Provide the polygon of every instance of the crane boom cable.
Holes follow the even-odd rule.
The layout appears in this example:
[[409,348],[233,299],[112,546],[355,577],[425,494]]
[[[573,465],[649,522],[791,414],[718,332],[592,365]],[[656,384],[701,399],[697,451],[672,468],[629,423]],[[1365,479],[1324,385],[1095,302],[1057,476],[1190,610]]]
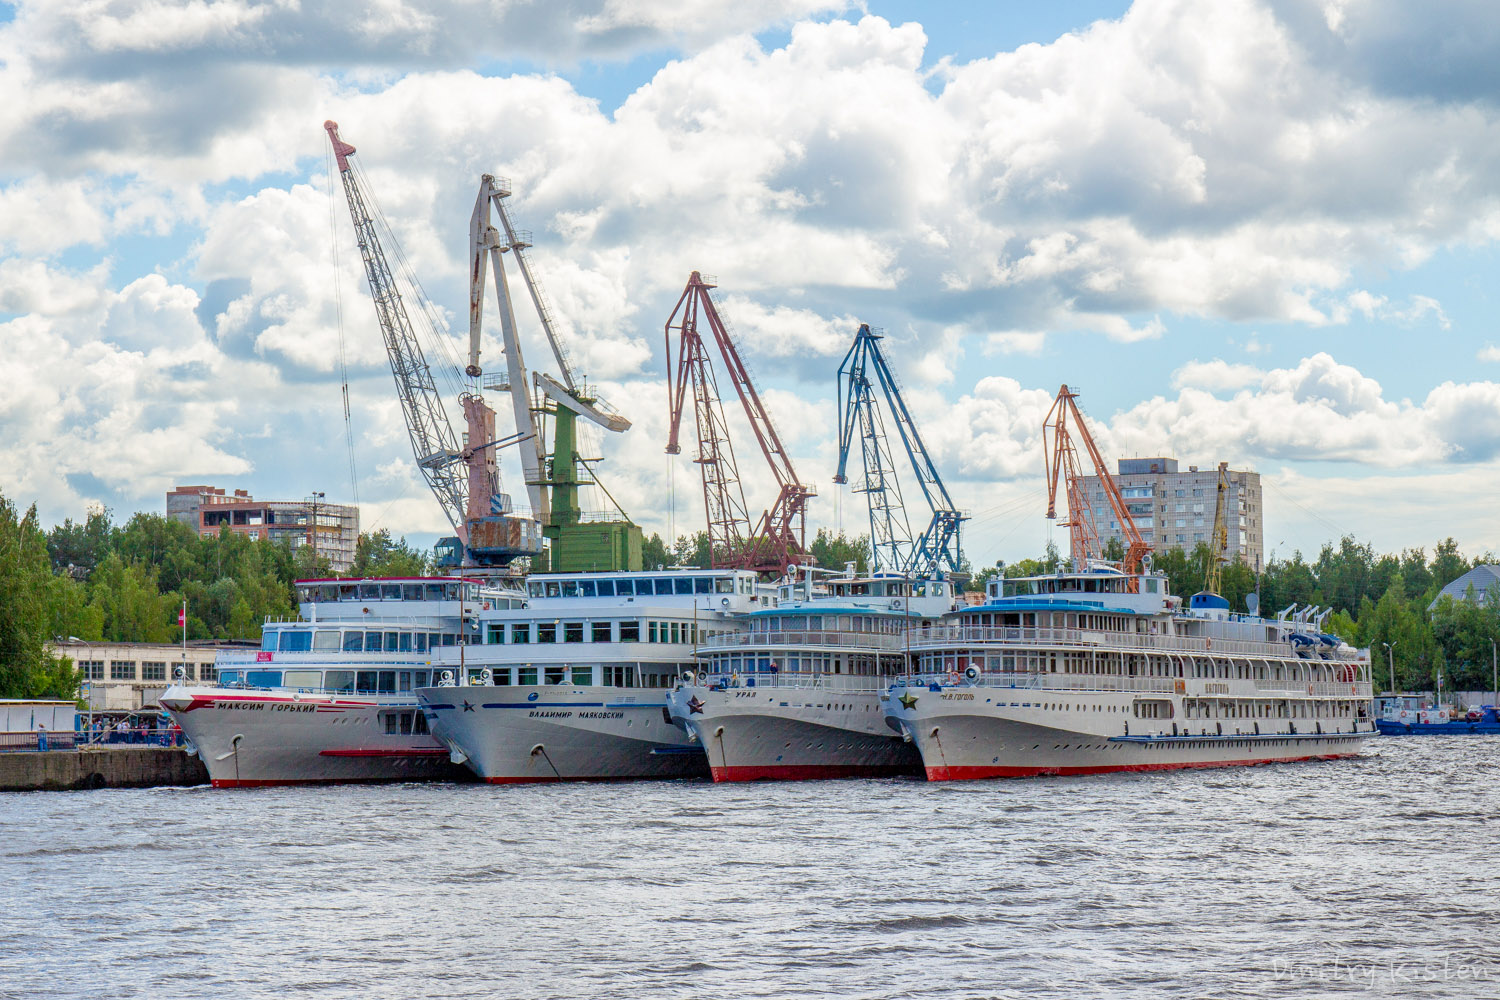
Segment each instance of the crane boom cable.
[[379,238],[379,234],[360,183],[347,158],[355,150],[338,139],[335,122],[324,123],[332,142],[378,319],[419,470],[429,484],[460,540],[466,542],[467,480],[457,467],[460,457],[457,440]]
[[411,291],[418,307],[425,348],[435,354],[441,363],[432,368],[435,378],[443,380],[445,393],[456,397],[468,388],[456,375],[463,367],[453,347],[451,330],[446,320],[426,290],[405,252],[404,247],[386,216],[364,171],[356,160],[349,164],[355,173],[372,218],[383,235],[382,245],[389,244],[389,253],[396,263],[395,274]]
[[350,401],[346,334],[342,304],[341,260],[337,230],[337,210],[333,181],[336,170],[331,148],[326,152],[327,170],[327,192],[329,211],[330,243],[332,250],[333,284],[338,346],[338,357],[341,380],[341,392],[352,500],[355,507],[359,506],[358,478],[356,459],[356,448]]

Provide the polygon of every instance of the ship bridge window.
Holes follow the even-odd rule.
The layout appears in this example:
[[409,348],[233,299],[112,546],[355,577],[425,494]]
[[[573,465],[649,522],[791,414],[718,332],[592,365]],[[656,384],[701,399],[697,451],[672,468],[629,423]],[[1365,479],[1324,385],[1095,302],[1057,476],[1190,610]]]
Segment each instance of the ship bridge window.
[[379,584],[363,583],[359,585],[359,591],[358,595],[360,600],[379,600]]
[[279,687],[282,683],[282,672],[277,670],[252,670],[246,672],[246,684],[252,687]]
[[616,581],[612,580],[599,580],[594,583],[596,584],[598,597],[609,597],[616,596]]
[[634,590],[635,596],[648,596],[654,593],[653,581],[649,579],[633,579]]
[[319,630],[314,633],[313,644],[313,649],[319,651],[338,651],[340,647],[340,635],[339,631]]
[[263,633],[261,649],[265,651],[275,651],[278,647],[278,642],[280,631],[267,629]]
[[382,600],[401,600],[401,585],[397,584],[382,584],[380,587],[381,594],[380,595]]
[[403,600],[410,601],[418,601],[422,600],[422,584],[402,584],[402,590]]
[[281,635],[280,650],[284,652],[305,652],[311,650],[312,632],[303,628],[293,630],[284,630]]
[[242,677],[241,672],[237,670],[225,670],[220,673],[219,677],[220,683],[226,686],[233,686],[241,683]]
[[655,594],[659,596],[665,596],[673,594],[674,581],[670,578],[657,578],[654,583],[655,589]]
[[427,583],[422,585],[423,600],[436,601],[442,599],[442,585],[435,583]]
[[579,582],[579,596],[589,598],[596,596],[596,582],[592,580],[583,580]]
[[734,591],[734,582],[732,578],[722,577],[714,580],[715,592],[719,594],[732,594]]
[[693,592],[693,580],[690,578],[678,578],[673,581],[675,595],[691,595]]
[[540,598],[544,596],[544,585],[540,582],[531,582],[527,584],[529,597]]
[[560,596],[564,598],[577,598],[579,595],[579,588],[578,581],[574,580],[568,580],[560,582]]
[[285,687],[297,689],[303,691],[315,691],[319,689],[321,684],[321,672],[316,670],[303,670],[295,671],[289,670],[284,672],[283,683]]

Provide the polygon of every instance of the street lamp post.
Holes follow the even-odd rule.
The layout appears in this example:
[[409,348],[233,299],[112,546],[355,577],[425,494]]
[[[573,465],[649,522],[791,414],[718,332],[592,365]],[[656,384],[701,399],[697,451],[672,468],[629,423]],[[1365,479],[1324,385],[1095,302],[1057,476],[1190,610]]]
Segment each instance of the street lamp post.
[[1496,640],[1492,638],[1492,680],[1493,692],[1492,705],[1500,704],[1500,656],[1497,656],[1497,649]]
[[308,498],[311,514],[311,521],[309,535],[309,541],[312,548],[313,564],[315,569],[317,564],[318,550],[317,532],[318,526],[318,512],[319,502],[325,498],[325,493],[320,491],[313,491]]
[[1382,646],[1386,649],[1388,664],[1390,671],[1390,679],[1391,692],[1394,696],[1396,692],[1396,688],[1394,670],[1394,663],[1392,653],[1392,648],[1393,644],[1382,642]]

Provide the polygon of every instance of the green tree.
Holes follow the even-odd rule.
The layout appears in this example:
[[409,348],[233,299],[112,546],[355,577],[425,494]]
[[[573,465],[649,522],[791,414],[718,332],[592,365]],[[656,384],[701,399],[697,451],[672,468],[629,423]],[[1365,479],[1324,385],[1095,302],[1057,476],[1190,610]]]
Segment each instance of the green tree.
[[839,570],[852,561],[858,574],[867,573],[870,554],[869,535],[861,535],[851,540],[841,533],[835,536],[825,528],[820,528],[808,549],[809,554],[817,565],[830,569]]
[[642,546],[642,559],[643,567],[649,570],[653,570],[660,566],[670,565],[672,561],[672,555],[659,533],[654,533],[648,538],[644,538]]
[[114,641],[141,642],[172,642],[178,601],[175,593],[162,594],[158,587],[158,578],[154,569],[125,559],[116,551],[109,554],[99,565],[90,579],[90,603],[102,617],[103,638]]
[[[388,529],[383,528],[373,533],[361,533],[357,541],[355,556],[349,575],[358,577],[391,576],[413,577],[427,575],[432,567],[428,556],[410,547],[403,536],[399,541],[393,539]],[[306,578],[319,575],[332,575],[324,558],[317,567],[309,565],[304,561],[311,556],[310,547],[298,568],[308,570]]]
[[52,656],[47,647],[53,615],[53,578],[46,537],[39,528],[35,505],[18,519],[14,505],[0,494],[0,697],[15,698],[53,697],[71,699],[77,696],[79,677],[70,659]]
[[78,524],[68,517],[61,525],[55,526],[47,536],[47,547],[53,571],[64,572],[79,578],[85,578],[106,555],[112,546],[112,530],[109,508],[101,506],[90,508],[84,523]]
[[680,536],[674,541],[669,565],[708,568],[712,565],[709,538],[707,530],[694,532],[691,536]]
[[1454,539],[1450,537],[1437,545],[1430,569],[1433,586],[1440,589],[1458,578],[1472,568],[1460,553]]

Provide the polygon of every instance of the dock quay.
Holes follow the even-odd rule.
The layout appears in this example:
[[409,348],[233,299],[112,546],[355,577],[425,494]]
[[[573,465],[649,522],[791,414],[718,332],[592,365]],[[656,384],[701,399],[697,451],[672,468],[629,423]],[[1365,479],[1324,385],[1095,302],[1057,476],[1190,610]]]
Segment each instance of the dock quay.
[[108,745],[69,749],[0,753],[0,791],[46,791],[200,785],[209,783],[207,772],[202,762],[181,748],[137,745]]

